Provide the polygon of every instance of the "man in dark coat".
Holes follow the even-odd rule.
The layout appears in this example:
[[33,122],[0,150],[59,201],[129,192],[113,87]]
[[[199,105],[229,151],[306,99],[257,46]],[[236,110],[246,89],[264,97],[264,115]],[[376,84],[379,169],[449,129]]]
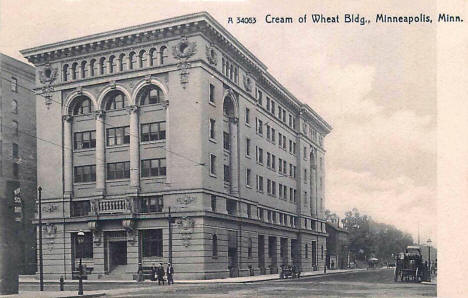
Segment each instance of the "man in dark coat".
[[151,269],[151,279],[152,281],[156,281],[157,269],[154,263],[153,262]]
[[165,278],[164,280],[165,272],[165,271],[162,263],[160,263],[159,267],[157,269],[157,275],[158,281],[158,285],[162,284],[160,283],[162,282],[164,286]]
[[174,283],[173,279],[174,269],[171,263],[168,263],[166,272],[167,274],[167,278],[168,284],[169,286],[172,282],[172,284]]

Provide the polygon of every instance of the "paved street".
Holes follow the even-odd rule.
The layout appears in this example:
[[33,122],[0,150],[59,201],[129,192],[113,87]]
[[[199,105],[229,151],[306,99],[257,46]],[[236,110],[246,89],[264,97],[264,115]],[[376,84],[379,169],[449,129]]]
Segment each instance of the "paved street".
[[427,284],[393,282],[393,270],[388,269],[369,271],[302,278],[298,280],[281,280],[242,284],[214,284],[180,285],[160,287],[156,286],[137,289],[125,289],[106,291],[107,295],[113,297],[147,297],[152,296],[175,297],[437,297],[436,286]]

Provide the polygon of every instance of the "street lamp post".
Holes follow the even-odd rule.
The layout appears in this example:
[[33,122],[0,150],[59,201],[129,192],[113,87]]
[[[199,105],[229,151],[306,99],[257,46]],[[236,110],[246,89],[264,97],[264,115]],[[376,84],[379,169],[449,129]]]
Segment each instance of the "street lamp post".
[[42,211],[41,198],[42,188],[40,185],[38,188],[38,216],[39,236],[39,266],[40,286],[40,291],[44,291],[43,271],[43,262],[42,241]]
[[428,263],[429,263],[428,267],[429,275],[428,273],[429,279],[430,282],[431,280],[431,257],[430,252],[431,244],[432,242],[430,238],[427,240],[428,248]]
[[83,283],[82,279],[83,277],[82,264],[83,250],[84,236],[85,236],[83,231],[81,229],[77,234],[77,241],[80,248],[80,252],[79,271],[79,276],[78,291],[78,295],[83,295]]

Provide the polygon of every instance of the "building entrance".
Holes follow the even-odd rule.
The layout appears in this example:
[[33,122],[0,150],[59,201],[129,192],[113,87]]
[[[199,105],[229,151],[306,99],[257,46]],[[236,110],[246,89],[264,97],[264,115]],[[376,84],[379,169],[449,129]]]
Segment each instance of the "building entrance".
[[238,260],[237,245],[237,231],[228,231],[228,267],[230,274],[229,272],[230,277],[235,277],[239,276]]
[[106,233],[105,238],[105,245],[104,249],[105,261],[105,272],[109,273],[114,270],[117,266],[122,265],[127,265],[127,243],[126,236],[125,232],[112,232],[110,233]]
[[258,254],[259,266],[261,274],[266,274],[265,267],[265,250],[264,245],[265,245],[264,241],[264,237],[263,235],[259,235],[258,238]]

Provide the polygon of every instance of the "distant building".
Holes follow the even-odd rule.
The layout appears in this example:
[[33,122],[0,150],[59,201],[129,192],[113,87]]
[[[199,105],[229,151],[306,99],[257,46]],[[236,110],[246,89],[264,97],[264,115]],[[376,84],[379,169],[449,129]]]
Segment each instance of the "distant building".
[[327,242],[327,269],[343,269],[348,267],[349,263],[349,232],[342,228],[337,225],[327,222],[327,231],[328,235]]
[[[205,279],[277,272],[280,265],[294,263],[304,271],[322,270],[325,263],[327,235],[323,215],[325,203],[324,137],[331,131],[330,125],[308,106],[297,99],[269,74],[265,65],[207,13],[198,13],[46,45],[21,51],[24,56],[37,67],[36,88],[52,87],[49,100],[38,97],[38,132],[50,142],[63,145],[63,151],[52,156],[57,147],[47,142],[38,142],[39,183],[48,193],[44,192],[45,223],[49,229],[48,251],[44,258],[45,278],[57,279],[61,275],[70,278],[82,256],[92,279],[113,276],[131,279],[140,262],[144,268],[168,260],[171,246],[177,279]],[[168,219],[169,207],[174,218],[172,243],[169,239]],[[85,232],[85,245],[77,247],[76,236],[81,229]]]
[[[32,66],[0,53],[0,73],[1,77],[0,90],[0,179],[1,229],[0,261],[3,265],[4,256],[8,256],[6,261],[12,261],[16,270],[21,274],[32,274],[36,271],[35,236],[34,226],[32,222],[35,210],[36,190],[36,127],[35,120],[36,110],[35,96],[32,91],[34,87],[35,70]],[[10,245],[7,252],[3,244]]]

